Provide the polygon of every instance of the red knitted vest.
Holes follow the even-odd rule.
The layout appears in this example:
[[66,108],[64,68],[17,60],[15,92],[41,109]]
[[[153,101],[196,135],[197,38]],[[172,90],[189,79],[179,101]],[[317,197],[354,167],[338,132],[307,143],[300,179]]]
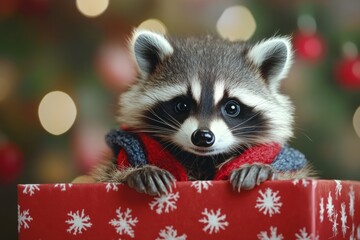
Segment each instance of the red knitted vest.
[[[246,150],[240,155],[234,158],[220,167],[217,171],[213,180],[227,180],[232,171],[241,167],[242,165],[256,163],[271,164],[281,150],[281,146],[276,143],[258,145]],[[147,157],[148,163],[168,171],[179,181],[187,181],[188,177],[185,169],[180,162],[156,140],[143,133],[136,134],[143,144],[145,153]],[[122,148],[117,157],[119,167],[129,167],[130,165],[125,150]]]

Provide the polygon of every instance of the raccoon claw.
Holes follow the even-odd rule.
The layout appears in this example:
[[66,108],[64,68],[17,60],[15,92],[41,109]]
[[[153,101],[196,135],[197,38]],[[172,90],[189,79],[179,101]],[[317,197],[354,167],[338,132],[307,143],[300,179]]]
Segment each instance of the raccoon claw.
[[269,179],[273,179],[272,180],[276,179],[277,174],[275,170],[269,165],[259,164],[254,164],[252,165],[246,165],[239,169],[233,171],[230,176],[230,182],[232,186],[234,191],[237,190],[239,193],[241,189],[249,190],[252,189],[257,185]]
[[137,191],[141,193],[146,193],[150,195],[166,195],[172,191],[172,186],[175,182],[174,176],[165,170],[152,166],[147,166],[142,168],[136,169],[130,173],[128,175],[125,180],[126,183]]

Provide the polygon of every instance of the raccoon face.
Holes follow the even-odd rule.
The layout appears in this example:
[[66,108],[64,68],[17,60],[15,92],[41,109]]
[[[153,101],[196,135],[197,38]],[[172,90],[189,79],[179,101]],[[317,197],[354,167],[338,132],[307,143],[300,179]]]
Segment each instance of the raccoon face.
[[293,106],[286,96],[281,95],[278,90],[281,81],[286,75],[291,64],[292,53],[289,38],[273,38],[256,44],[252,46],[246,43],[232,42],[212,37],[179,39],[170,38],[148,31],[136,31],[131,41],[131,50],[137,64],[139,74],[137,82],[126,92],[120,98],[120,109],[119,122],[142,132],[148,133],[158,138],[171,148],[178,148],[202,156],[208,156],[239,152],[245,148],[257,144],[277,142],[283,144],[292,136]]

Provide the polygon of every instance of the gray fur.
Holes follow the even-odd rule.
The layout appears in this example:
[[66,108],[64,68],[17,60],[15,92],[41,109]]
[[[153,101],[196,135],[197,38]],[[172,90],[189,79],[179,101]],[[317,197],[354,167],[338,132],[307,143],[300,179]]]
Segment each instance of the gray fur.
[[269,165],[265,164],[245,164],[245,165],[238,169],[233,171],[230,176],[230,182],[232,185],[234,190],[237,190],[239,193],[242,189],[246,190],[249,190],[253,188],[263,182],[269,179],[273,179],[272,180],[276,179],[277,174],[273,167]]
[[[217,134],[223,134],[227,139],[233,139],[231,145],[221,150],[221,154],[225,154],[230,151],[241,152],[244,148],[259,144],[274,142],[285,144],[293,135],[293,106],[288,97],[279,93],[279,84],[289,70],[292,60],[292,53],[290,41],[286,38],[274,38],[255,44],[244,42],[232,42],[212,36],[178,38],[160,35],[146,31],[136,31],[131,41],[131,50],[139,71],[136,83],[127,91],[120,96],[118,122],[129,127],[151,134],[168,143],[175,144],[175,150],[184,150],[189,151],[187,136],[174,137],[175,132],[184,132],[194,124],[209,127],[211,118],[218,117],[217,113],[210,112],[215,108],[215,102],[211,103],[211,97],[214,93],[214,86],[223,86],[226,93],[239,99],[256,112],[256,116],[261,116],[261,122],[264,126],[256,135],[245,138],[233,135],[229,129],[227,135],[220,130]],[[144,166],[133,169],[117,169],[114,163],[102,167],[96,178],[100,181],[112,181],[125,182],[138,191],[150,194],[168,194],[174,182],[173,176],[166,171],[153,166]],[[201,95],[196,97],[198,114],[192,118],[186,129],[165,131],[158,128],[153,128],[146,123],[146,114],[151,111],[160,102],[166,102],[177,96],[200,91],[197,86],[201,86]],[[279,176],[280,179],[290,179],[298,176],[296,173],[276,173],[270,165],[254,164],[245,166],[231,173],[230,182],[235,190],[250,189],[264,181]],[[187,156],[183,163],[189,174],[189,178],[193,179],[205,175],[205,179],[212,175],[192,168],[214,164],[217,169],[222,163],[196,155]],[[179,128],[182,123],[172,121],[169,128]],[[300,177],[306,177],[310,171],[306,169],[298,172]],[[199,81],[199,85],[192,85],[193,81]],[[155,121],[164,121],[159,116]],[[230,161],[231,157],[222,161]],[[219,123],[215,126],[222,127]]]
[[[249,92],[259,97],[259,101],[254,106],[268,121],[271,126],[268,132],[264,132],[263,137],[254,140],[253,144],[259,144],[267,142],[278,142],[284,145],[293,135],[292,127],[293,119],[293,107],[287,96],[282,95],[269,86],[269,81],[265,79],[257,65],[248,54],[252,50],[253,46],[248,43],[240,42],[232,42],[212,36],[203,36],[205,37],[179,38],[168,37],[166,38],[174,50],[172,54],[164,57],[151,74],[145,77],[140,73],[138,82],[120,97],[120,109],[118,118],[119,122],[135,128],[143,128],[143,122],[140,117],[144,111],[149,109],[161,100],[168,100],[173,96],[173,92],[180,88],[179,93],[183,93],[187,91],[194,77],[198,78],[201,86],[214,86],[215,82],[223,79],[225,83],[225,89],[234,91],[239,90]],[[136,59],[137,53],[133,52]]]

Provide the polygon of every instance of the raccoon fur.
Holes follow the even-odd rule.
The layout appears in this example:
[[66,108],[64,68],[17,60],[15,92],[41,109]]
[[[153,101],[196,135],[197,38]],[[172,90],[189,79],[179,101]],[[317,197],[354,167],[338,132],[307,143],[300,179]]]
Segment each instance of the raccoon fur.
[[[212,36],[177,38],[143,30],[135,30],[130,42],[130,51],[137,65],[138,75],[136,82],[120,96],[118,122],[136,131],[145,133],[155,138],[178,159],[185,168],[191,180],[211,180],[219,167],[252,146],[275,142],[283,146],[293,137],[294,108],[289,98],[279,92],[281,80],[285,78],[292,63],[293,54],[290,39],[286,37],[274,37],[255,44],[244,42],[233,42]],[[167,171],[151,165],[133,168],[119,169],[114,161],[108,160],[94,171],[93,176],[96,180],[106,182],[124,182],[138,191],[150,194],[167,194],[174,182],[174,177]],[[308,165],[296,172],[277,172],[271,165],[261,164],[247,164],[231,173],[230,182],[235,190],[250,189],[268,179],[285,179],[309,177],[311,169]]]

